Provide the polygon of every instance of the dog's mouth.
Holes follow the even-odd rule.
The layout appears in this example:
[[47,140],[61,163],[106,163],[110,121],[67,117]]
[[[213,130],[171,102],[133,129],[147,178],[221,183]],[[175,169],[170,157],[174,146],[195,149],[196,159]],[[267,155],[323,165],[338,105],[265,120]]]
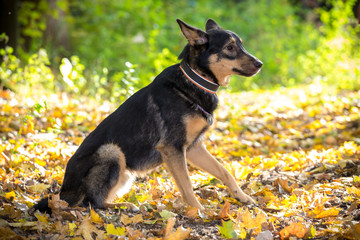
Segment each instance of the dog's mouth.
[[259,68],[257,68],[250,72],[246,72],[236,68],[234,68],[231,70],[239,75],[247,77],[250,77],[258,73],[261,69],[261,67]]

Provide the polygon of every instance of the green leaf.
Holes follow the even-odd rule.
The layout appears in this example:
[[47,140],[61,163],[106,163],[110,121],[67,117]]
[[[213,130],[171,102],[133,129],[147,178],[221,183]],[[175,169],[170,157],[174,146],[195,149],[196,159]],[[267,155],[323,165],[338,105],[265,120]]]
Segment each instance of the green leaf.
[[166,220],[167,220],[172,217],[175,217],[176,215],[176,214],[167,210],[163,210],[159,213],[160,215],[160,216]]
[[234,224],[231,220],[229,221],[222,221],[222,225],[224,226],[217,226],[219,227],[219,231],[222,236],[223,237],[227,239],[236,238],[238,237],[236,232],[234,231],[233,226],[234,228]]

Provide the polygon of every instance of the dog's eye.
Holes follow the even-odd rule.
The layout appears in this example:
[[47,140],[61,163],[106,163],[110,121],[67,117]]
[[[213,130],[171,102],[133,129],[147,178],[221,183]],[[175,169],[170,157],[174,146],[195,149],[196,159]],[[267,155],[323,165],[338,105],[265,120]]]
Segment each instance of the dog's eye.
[[232,51],[234,49],[233,45],[229,45],[225,48],[229,51]]

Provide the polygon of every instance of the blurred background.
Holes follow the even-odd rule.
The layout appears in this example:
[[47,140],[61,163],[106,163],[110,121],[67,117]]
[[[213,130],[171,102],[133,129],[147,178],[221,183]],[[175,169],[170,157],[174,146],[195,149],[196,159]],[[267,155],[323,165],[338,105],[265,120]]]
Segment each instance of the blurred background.
[[1,87],[17,91],[34,91],[34,86],[53,92],[64,91],[71,93],[92,96],[98,99],[106,98],[117,102],[122,101],[138,89],[148,84],[165,68],[178,62],[177,57],[187,43],[176,22],[177,17],[192,25],[204,29],[206,20],[211,17],[220,25],[237,33],[243,40],[245,48],[264,62],[263,70],[256,76],[251,78],[233,77],[230,87],[230,91],[239,91],[259,89],[275,89],[281,87],[290,87],[314,83],[325,84],[338,89],[360,90],[360,53],[359,0],[227,0],[223,1],[193,0],[174,1],[158,0],[25,0],[0,0],[0,53],[1,57],[0,80]]

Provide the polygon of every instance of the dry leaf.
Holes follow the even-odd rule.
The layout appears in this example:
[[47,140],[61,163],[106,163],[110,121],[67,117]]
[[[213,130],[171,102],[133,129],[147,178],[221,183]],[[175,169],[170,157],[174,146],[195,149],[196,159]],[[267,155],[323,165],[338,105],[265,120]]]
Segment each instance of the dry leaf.
[[290,237],[294,237],[303,238],[305,235],[307,231],[307,229],[301,224],[303,223],[298,222],[296,223],[294,222],[280,231],[280,236],[282,240],[287,239]]
[[229,202],[227,201],[226,200],[223,206],[218,215],[219,219],[228,219],[229,217],[230,206],[231,206]]
[[91,219],[93,223],[101,224],[104,223],[103,219],[100,217],[98,213],[96,213],[94,209],[91,209],[90,211]]
[[198,209],[195,207],[188,206],[187,211],[186,209],[185,216],[186,216],[190,218],[194,218],[193,219],[197,218],[198,214]]

